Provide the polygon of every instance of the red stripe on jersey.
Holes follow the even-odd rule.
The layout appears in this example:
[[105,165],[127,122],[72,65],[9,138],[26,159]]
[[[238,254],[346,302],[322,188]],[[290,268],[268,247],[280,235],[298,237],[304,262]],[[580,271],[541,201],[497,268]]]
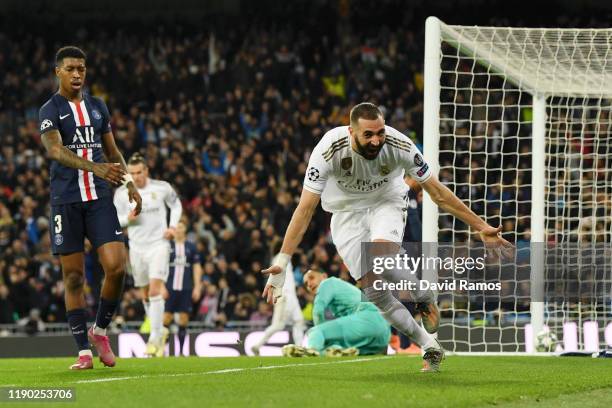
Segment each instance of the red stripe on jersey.
[[[87,198],[88,201],[93,199],[91,191],[89,176],[90,172],[83,170],[83,175],[85,190]],[[83,158],[88,161],[88,149],[82,149]],[[78,104],[77,107],[80,118],[78,119],[82,120],[82,113]]]
[[[79,102],[74,104],[75,106],[77,111],[79,123],[80,126],[85,126],[85,121],[83,113]],[[87,178],[86,179],[87,181]]]

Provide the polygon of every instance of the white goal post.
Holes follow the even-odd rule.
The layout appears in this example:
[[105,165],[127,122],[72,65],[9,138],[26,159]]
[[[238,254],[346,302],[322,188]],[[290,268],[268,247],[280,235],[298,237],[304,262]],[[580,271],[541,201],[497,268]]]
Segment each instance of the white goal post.
[[[439,292],[438,299],[443,318],[440,334],[443,345],[451,351],[489,352],[534,352],[535,336],[546,329],[559,339],[556,351],[595,351],[612,346],[612,255],[610,251],[612,200],[612,29],[509,28],[447,25],[434,16],[426,21],[424,111],[424,155],[431,168],[450,189],[492,226],[503,225],[505,237],[518,245],[513,267],[501,265],[486,273],[502,282],[502,291],[492,296],[480,296],[468,293]],[[473,239],[469,227],[442,211],[424,194],[423,211],[423,243],[464,242]]]

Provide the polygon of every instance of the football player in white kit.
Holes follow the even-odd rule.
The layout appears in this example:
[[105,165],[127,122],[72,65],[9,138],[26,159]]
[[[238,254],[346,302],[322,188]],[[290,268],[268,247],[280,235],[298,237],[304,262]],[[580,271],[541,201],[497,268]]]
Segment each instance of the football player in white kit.
[[[362,266],[362,242],[376,242],[376,256],[398,254],[402,240],[405,222],[405,199],[408,189],[404,179],[405,172],[422,185],[433,201],[444,210],[471,226],[487,247],[499,248],[507,255],[513,246],[501,237],[501,227],[493,228],[474,213],[434,176],[418,149],[410,139],[392,127],[385,125],[383,114],[375,104],[361,103],[352,108],[350,115],[350,126],[337,127],[327,132],[311,153],[305,176],[304,186],[300,200],[287,229],[281,251],[272,266],[262,272],[270,275],[263,295],[271,303],[281,297],[286,265],[301,241],[320,200],[324,210],[332,213],[331,228],[332,238],[338,252],[355,280],[359,281],[367,299],[376,305],[389,323],[420,345],[424,352],[425,371],[437,371],[444,356],[443,349],[431,334],[436,332],[439,324],[439,314],[432,291],[416,291],[411,294],[415,302],[419,303],[425,328],[418,325],[408,310],[387,290],[375,290],[373,283],[375,279],[370,265]],[[385,280],[396,282],[402,279],[410,279],[406,271],[389,268],[382,275]]]
[[[286,267],[285,280],[282,291],[282,295],[274,305],[274,308],[271,325],[265,330],[264,335],[252,348],[253,354],[258,355],[260,348],[269,340],[272,335],[281,330],[288,325],[292,326],[293,343],[297,345],[302,345],[303,336],[306,326],[302,312],[296,292],[296,287],[294,273],[292,264],[289,262]],[[280,243],[274,247],[274,253],[280,252]],[[278,254],[273,260],[274,263]]]
[[[136,153],[129,159],[127,168],[143,200],[143,208],[140,215],[136,215],[124,191],[125,187],[121,187],[115,192],[114,201],[121,226],[127,227],[130,247],[129,256],[135,286],[141,288],[143,303],[151,325],[151,332],[147,345],[146,354],[151,356],[163,357],[165,345],[168,334],[163,325],[164,304],[163,293],[163,288],[169,273],[170,240],[174,237],[175,228],[179,221],[182,213],[182,205],[177,195],[171,185],[165,181],[150,179],[148,175],[148,168],[142,155]],[[168,225],[167,218],[167,206],[170,210],[170,219]]]

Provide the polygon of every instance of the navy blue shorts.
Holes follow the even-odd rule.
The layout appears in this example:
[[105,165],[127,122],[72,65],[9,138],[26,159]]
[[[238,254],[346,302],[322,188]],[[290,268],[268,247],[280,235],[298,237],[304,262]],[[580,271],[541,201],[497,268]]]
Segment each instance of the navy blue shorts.
[[84,239],[88,238],[95,249],[106,243],[116,241],[124,242],[124,236],[123,231],[119,223],[117,213],[111,196],[106,196],[92,201],[63,204],[51,206],[50,230],[52,250],[54,255],[62,255],[84,251]]
[[192,307],[192,290],[176,290],[168,289],[168,298],[165,304],[165,312],[172,313],[177,313],[182,312],[187,313],[191,313]]

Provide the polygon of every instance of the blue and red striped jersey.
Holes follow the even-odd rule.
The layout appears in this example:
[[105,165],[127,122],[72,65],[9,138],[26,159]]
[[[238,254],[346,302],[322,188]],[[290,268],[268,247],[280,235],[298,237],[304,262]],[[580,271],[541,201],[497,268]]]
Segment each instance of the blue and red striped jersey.
[[168,290],[192,290],[194,285],[193,276],[193,266],[200,263],[200,256],[195,245],[192,243],[187,241],[179,243],[175,241],[171,243],[170,264],[170,270],[166,285]]
[[[104,162],[102,142],[102,134],[111,131],[109,111],[104,102],[100,99],[84,93],[80,103],[74,103],[57,93],[40,108],[39,117],[40,135],[57,128],[62,138],[63,145],[82,158],[96,162]],[[53,160],[50,166],[50,179],[51,201],[52,205],[91,201],[111,194],[111,186],[104,180],[97,177],[91,172],[66,167]]]

